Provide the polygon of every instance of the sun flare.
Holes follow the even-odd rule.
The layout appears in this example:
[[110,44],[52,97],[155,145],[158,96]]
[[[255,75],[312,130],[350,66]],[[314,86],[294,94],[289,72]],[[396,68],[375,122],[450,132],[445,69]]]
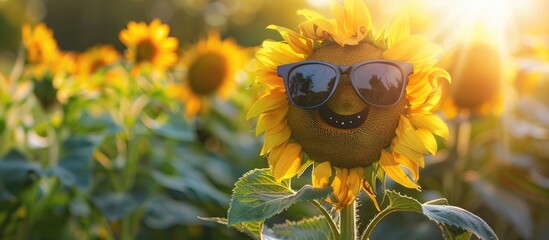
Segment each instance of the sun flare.
[[440,23],[430,34],[437,36],[443,36],[443,46],[448,47],[452,47],[456,42],[465,40],[467,41],[480,31],[483,34],[492,39],[493,44],[496,44],[498,48],[506,48],[513,44],[519,34],[517,34],[521,27],[524,21],[528,21],[529,15],[533,6],[532,0],[471,0],[455,1],[445,0],[441,1],[431,0],[424,0],[423,5],[430,9],[430,11],[439,13]]

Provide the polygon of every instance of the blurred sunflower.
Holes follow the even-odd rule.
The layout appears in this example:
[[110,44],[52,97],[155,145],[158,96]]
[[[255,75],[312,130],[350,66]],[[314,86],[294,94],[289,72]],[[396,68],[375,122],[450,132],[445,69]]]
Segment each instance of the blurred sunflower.
[[38,77],[42,76],[58,61],[61,56],[61,54],[56,41],[51,30],[44,23],[40,23],[33,28],[29,25],[25,24],[22,29],[22,38],[24,46],[26,50],[26,62],[31,65],[31,75]]
[[239,46],[234,40],[230,39],[222,40],[219,33],[215,31],[210,31],[206,39],[201,40],[187,51],[182,59],[183,66],[186,70],[186,76],[182,83],[177,84],[169,89],[169,93],[176,98],[180,99],[185,105],[185,115],[190,118],[196,115],[200,111],[207,111],[209,102],[208,98],[214,96],[218,96],[224,99],[228,98],[235,89],[236,83],[236,76],[238,72],[243,66],[248,56],[246,50]]
[[507,74],[503,65],[502,56],[498,49],[488,42],[482,41],[474,41],[457,48],[451,52],[441,61],[440,66],[448,70],[453,79],[452,83],[448,88],[441,104],[441,109],[447,118],[451,119],[456,118],[459,114],[484,116],[493,113],[497,115],[503,111],[504,104],[503,91],[503,80]]
[[96,74],[102,69],[116,62],[120,59],[120,54],[112,45],[98,45],[100,46],[95,46],[88,49],[84,52],[78,55],[75,60],[75,73],[80,91],[86,91],[85,94],[93,94],[98,92],[105,81],[104,74]]
[[152,67],[152,70],[163,71],[169,68],[175,64],[177,60],[177,51],[179,42],[176,38],[168,36],[170,30],[168,25],[162,24],[160,20],[155,19],[148,25],[144,22],[139,22],[139,23],[132,21],[128,23],[127,28],[121,31],[119,35],[120,41],[127,47],[126,56],[127,59],[135,64],[132,70],[132,74],[135,75],[142,67]]
[[44,109],[48,109],[58,102],[64,102],[69,96],[69,92],[66,83],[69,74],[74,71],[74,54],[60,51],[52,32],[45,24],[41,23],[32,28],[28,25],[24,25],[22,31],[23,41],[26,51],[26,62],[29,76],[34,84],[33,90],[41,105]]
[[97,71],[104,67],[112,64],[119,60],[120,54],[113,46],[109,45],[98,45],[100,46],[95,46],[88,49],[83,53],[77,56],[76,61],[76,74],[80,76],[87,76],[91,75]]
[[[442,52],[440,47],[429,42],[425,36],[411,35],[408,20],[396,19],[380,34],[374,34],[369,10],[361,0],[350,0],[340,4],[331,0],[330,7],[335,19],[328,19],[311,10],[297,11],[307,19],[298,26],[301,34],[279,26],[267,27],[278,31],[285,40],[280,42],[265,41],[256,55],[259,62],[256,83],[267,85],[267,90],[250,108],[247,119],[259,116],[256,129],[256,135],[264,133],[265,140],[260,154],[267,156],[269,165],[277,181],[293,177],[313,162],[312,183],[314,187],[332,186],[335,194],[329,199],[338,209],[352,203],[362,188],[377,206],[372,188],[377,178],[384,179],[385,174],[404,187],[418,188],[419,168],[424,166],[424,153],[435,154],[438,149],[434,134],[448,139],[448,126],[431,110],[439,101],[441,94],[439,79],[450,80],[447,71],[434,66]],[[370,59],[386,59],[412,63],[415,71],[409,77],[404,96],[396,106],[388,108],[369,106],[360,100],[352,86],[339,84],[332,98],[325,105],[345,110],[340,114],[353,114],[357,108],[345,111],[346,106],[358,105],[368,111],[363,123],[356,128],[346,129],[334,127],[324,122],[318,110],[303,110],[289,103],[283,79],[277,75],[277,66],[312,59],[325,61],[347,66]],[[342,75],[342,82],[348,81],[348,76]],[[304,161],[306,153],[310,161]],[[333,103],[337,99],[346,99]]]

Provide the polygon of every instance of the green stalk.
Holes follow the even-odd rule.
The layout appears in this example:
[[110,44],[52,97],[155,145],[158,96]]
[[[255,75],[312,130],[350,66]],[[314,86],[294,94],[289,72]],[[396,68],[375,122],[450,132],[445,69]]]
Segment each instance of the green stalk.
[[399,211],[418,212],[409,209],[395,208],[391,207],[387,207],[376,215],[370,222],[367,226],[363,235],[362,236],[362,240],[368,240],[376,225],[385,217],[391,213]]
[[353,201],[350,205],[343,207],[340,212],[340,220],[341,238],[344,240],[355,240],[356,238],[356,230],[357,226],[355,217],[356,205],[355,201]]
[[362,236],[362,240],[367,240],[373,231],[376,225],[386,216],[395,211],[399,211],[397,209],[391,208],[387,207],[389,208],[386,208],[377,214],[370,222],[367,226],[363,235]]
[[133,232],[132,234],[132,229],[131,224],[132,226],[132,221],[131,217],[124,217],[121,222],[121,228],[120,239],[123,240],[129,240],[134,239]]
[[332,218],[325,208],[320,205],[321,204],[316,201],[309,201],[310,203],[318,209],[324,217],[328,223],[334,240],[341,240],[341,235],[340,235],[337,227],[334,222]]

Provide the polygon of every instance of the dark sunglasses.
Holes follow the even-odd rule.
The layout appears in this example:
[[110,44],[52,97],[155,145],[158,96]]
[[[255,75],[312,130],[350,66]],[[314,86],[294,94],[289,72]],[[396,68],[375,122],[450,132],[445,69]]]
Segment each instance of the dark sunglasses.
[[278,76],[282,77],[286,88],[286,92],[291,102],[296,106],[303,109],[312,109],[320,107],[324,104],[333,96],[342,74],[348,74],[352,84],[360,98],[367,104],[378,107],[390,107],[396,105],[402,97],[408,81],[408,76],[413,73],[413,65],[409,63],[389,60],[376,59],[357,63],[350,66],[343,66],[321,61],[313,60],[309,60],[278,66],[277,71]]

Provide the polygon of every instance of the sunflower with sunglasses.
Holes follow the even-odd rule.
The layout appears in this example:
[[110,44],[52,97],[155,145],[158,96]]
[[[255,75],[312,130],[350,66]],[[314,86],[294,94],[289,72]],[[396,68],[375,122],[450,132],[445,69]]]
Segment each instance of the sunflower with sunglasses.
[[328,200],[338,209],[352,204],[362,188],[377,205],[372,187],[377,178],[387,176],[405,187],[418,189],[419,167],[424,167],[424,154],[437,152],[436,135],[448,139],[448,126],[431,110],[439,102],[441,91],[438,81],[451,79],[444,69],[434,67],[443,50],[423,36],[410,34],[408,20],[398,18],[382,32],[375,33],[368,8],[360,0],[350,0],[341,4],[331,1],[331,10],[335,18],[328,19],[311,10],[297,11],[307,19],[299,25],[299,33],[279,26],[268,26],[280,33],[284,41],[265,41],[257,54],[259,65],[256,83],[265,85],[267,89],[251,108],[247,118],[258,117],[256,135],[264,134],[265,140],[260,154],[266,156],[274,178],[279,181],[293,177],[313,162],[312,187],[332,186],[334,193]]

